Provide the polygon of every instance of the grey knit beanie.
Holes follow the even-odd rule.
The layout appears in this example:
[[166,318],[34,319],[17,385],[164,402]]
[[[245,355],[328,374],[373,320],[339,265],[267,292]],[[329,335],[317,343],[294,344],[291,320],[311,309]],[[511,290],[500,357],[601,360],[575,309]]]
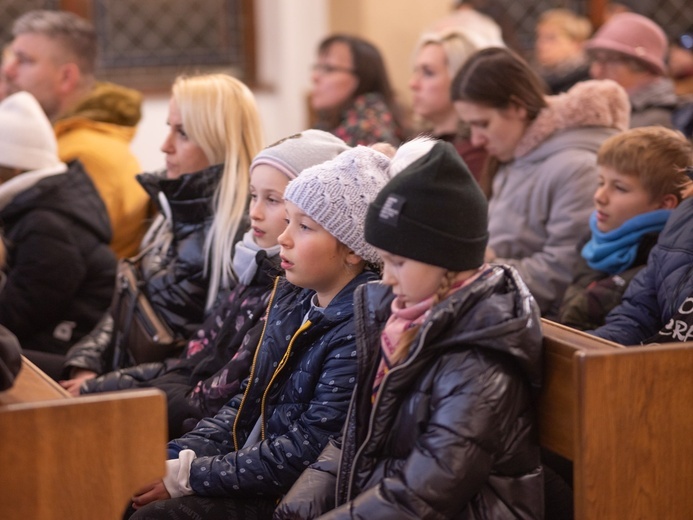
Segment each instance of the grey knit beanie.
[[293,203],[336,238],[365,260],[375,264],[381,262],[375,249],[364,241],[364,224],[368,205],[389,180],[389,158],[380,152],[364,146],[358,146],[342,153],[332,160],[307,169],[297,178],[289,182],[285,191],[284,199]]
[[250,172],[251,176],[255,167],[261,164],[267,164],[286,174],[290,179],[294,179],[305,169],[331,159],[350,148],[345,142],[332,134],[321,130],[310,129],[290,136],[280,140],[264,149],[257,154],[250,165]]

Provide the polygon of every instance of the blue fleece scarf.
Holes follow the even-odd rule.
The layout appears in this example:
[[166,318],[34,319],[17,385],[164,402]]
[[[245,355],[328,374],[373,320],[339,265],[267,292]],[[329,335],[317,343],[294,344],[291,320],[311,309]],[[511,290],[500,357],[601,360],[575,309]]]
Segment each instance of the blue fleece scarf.
[[629,268],[635,260],[640,242],[643,236],[648,233],[661,231],[666,223],[672,211],[667,209],[660,209],[638,215],[628,220],[618,228],[608,232],[601,232],[597,227],[596,210],[590,217],[591,238],[583,248],[581,254],[591,268],[600,271],[610,274],[618,274]]

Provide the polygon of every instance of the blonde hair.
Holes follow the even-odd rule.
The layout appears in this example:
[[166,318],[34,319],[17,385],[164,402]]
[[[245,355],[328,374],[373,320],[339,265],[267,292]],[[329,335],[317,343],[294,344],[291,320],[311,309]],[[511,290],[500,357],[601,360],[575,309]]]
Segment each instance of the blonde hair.
[[449,74],[452,79],[460,68],[472,54],[481,48],[473,43],[463,32],[458,29],[447,29],[437,33],[424,33],[419,40],[415,49],[414,57],[427,45],[439,45],[442,49],[445,55]]
[[241,81],[224,74],[203,75],[177,78],[172,89],[172,95],[180,111],[182,123],[190,139],[200,146],[211,165],[223,163],[223,175],[213,197],[213,221],[205,242],[205,273],[209,275],[209,288],[207,296],[206,309],[211,308],[221,288],[228,287],[235,278],[232,266],[232,253],[235,239],[243,221],[249,194],[249,167],[253,158],[263,147],[262,127],[253,94]]
[[557,8],[544,11],[538,19],[536,26],[545,24],[555,26],[572,40],[579,43],[586,41],[592,35],[592,25],[589,19],[564,8]]
[[637,177],[645,189],[650,195],[652,200],[656,200],[668,194],[674,194],[680,202],[683,188],[690,183],[684,169],[693,166],[693,146],[680,132],[662,127],[652,126],[635,128],[612,136],[603,143],[598,151],[597,164],[617,171],[622,174]]

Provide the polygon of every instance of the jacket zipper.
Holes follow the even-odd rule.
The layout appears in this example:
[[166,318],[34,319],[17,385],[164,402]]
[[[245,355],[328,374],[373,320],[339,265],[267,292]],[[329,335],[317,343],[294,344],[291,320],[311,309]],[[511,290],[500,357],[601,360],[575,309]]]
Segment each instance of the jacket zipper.
[[261,440],[265,440],[265,408],[267,395],[270,390],[275,379],[280,372],[287,363],[291,353],[293,345],[298,336],[310,327],[312,324],[310,320],[306,320],[306,322],[294,333],[282,358],[272,376],[263,394],[261,405],[261,413],[260,417],[261,423]]
[[237,435],[237,426],[241,411],[245,402],[254,378],[257,358],[258,357],[261,345],[264,338],[267,326],[270,320],[270,314],[273,302],[275,298],[279,279],[280,277],[276,276],[274,282],[267,308],[267,316],[263,328],[252,363],[247,385],[242,399],[237,411],[232,430],[232,435],[235,451],[240,450]]
[[349,474],[349,478],[347,490],[346,501],[350,500],[352,495],[352,491],[355,474],[359,459],[372,436],[375,416],[375,412],[378,408],[382,393],[391,374],[403,369],[412,363],[416,359],[418,351],[425,340],[431,325],[431,320],[424,331],[422,331],[419,341],[416,346],[414,354],[404,363],[395,367],[385,375],[378,391],[370,414],[368,431],[366,436],[355,454]]

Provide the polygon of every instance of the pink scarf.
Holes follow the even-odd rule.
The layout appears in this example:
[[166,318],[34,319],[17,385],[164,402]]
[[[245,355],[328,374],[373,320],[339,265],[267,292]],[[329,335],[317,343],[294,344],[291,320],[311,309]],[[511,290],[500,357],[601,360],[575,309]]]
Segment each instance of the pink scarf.
[[[391,307],[391,314],[381,334],[381,360],[373,383],[372,402],[374,402],[375,397],[386,374],[391,370],[394,365],[393,355],[404,333],[413,327],[419,326],[424,322],[433,306],[435,295],[432,296],[410,307],[402,307],[398,299],[393,300]],[[488,265],[484,264],[471,276],[462,281],[453,284],[445,298],[476,280],[488,269]]]

